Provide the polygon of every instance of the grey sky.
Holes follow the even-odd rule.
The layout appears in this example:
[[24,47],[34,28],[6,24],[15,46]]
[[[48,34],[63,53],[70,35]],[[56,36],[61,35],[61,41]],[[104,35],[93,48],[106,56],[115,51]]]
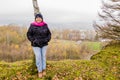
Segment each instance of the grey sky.
[[[96,15],[97,17],[97,12],[100,6],[100,0],[38,0],[40,9],[44,17],[44,20],[49,23],[63,23],[80,22],[86,22],[90,24],[91,24],[94,19],[95,21]],[[0,24],[8,24],[12,23],[21,24],[28,24],[32,21],[34,20],[33,11],[32,0],[1,0],[0,5]]]

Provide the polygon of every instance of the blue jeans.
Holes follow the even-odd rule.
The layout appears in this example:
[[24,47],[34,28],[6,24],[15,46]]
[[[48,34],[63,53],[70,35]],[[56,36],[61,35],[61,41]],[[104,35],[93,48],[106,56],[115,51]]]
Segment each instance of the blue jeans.
[[35,53],[36,65],[39,73],[40,72],[41,72],[46,69],[46,56],[47,46],[43,46],[42,48],[38,47],[33,47],[34,55]]

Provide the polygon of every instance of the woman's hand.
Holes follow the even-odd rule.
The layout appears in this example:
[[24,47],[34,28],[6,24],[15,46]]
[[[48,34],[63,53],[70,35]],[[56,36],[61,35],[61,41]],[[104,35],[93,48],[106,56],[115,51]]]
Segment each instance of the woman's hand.
[[39,45],[39,42],[36,38],[33,42],[34,45]]

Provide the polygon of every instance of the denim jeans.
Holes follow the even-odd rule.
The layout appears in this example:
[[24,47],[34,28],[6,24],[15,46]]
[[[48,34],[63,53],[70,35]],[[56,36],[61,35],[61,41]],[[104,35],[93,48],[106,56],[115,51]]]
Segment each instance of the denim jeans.
[[46,69],[46,56],[47,46],[43,46],[42,48],[38,47],[33,47],[34,55],[35,53],[36,65],[39,73],[40,72],[41,72]]

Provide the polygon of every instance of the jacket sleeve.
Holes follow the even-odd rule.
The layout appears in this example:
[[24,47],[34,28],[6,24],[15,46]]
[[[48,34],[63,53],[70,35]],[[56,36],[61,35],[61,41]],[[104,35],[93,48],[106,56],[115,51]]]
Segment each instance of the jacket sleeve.
[[48,32],[47,33],[47,37],[45,38],[45,42],[49,42],[51,39],[51,33],[47,25]]
[[51,39],[51,33],[48,27],[48,38],[47,36],[48,43]]
[[34,40],[33,33],[32,26],[30,26],[27,33],[27,37],[29,41],[33,42]]

